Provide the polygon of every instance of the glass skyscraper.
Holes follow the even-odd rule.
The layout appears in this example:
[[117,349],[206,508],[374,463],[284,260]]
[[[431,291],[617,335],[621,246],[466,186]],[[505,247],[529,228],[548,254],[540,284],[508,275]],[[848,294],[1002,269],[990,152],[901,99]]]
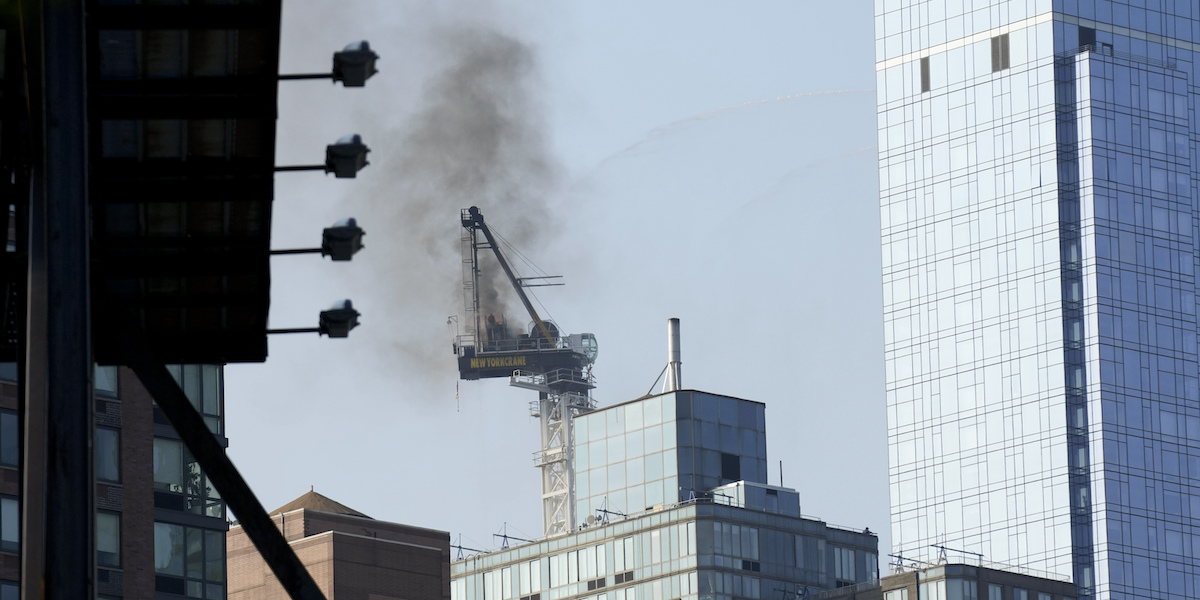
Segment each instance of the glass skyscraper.
[[1200,598],[1200,394],[1196,330],[1197,207],[1193,159],[1200,137],[1194,119],[1200,59],[1200,6],[1192,0],[875,0],[889,453],[893,552],[910,559],[935,559],[945,549],[983,554],[984,559],[1072,576],[1082,598]]

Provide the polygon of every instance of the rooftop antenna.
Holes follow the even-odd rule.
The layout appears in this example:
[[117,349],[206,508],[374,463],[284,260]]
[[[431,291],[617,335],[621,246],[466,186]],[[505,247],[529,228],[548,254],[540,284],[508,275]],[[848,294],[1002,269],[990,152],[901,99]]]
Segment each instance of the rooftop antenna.
[[596,512],[604,515],[597,520],[607,524],[609,515],[617,515],[623,517],[627,517],[626,514],[616,510],[611,510],[607,508],[608,499],[606,495],[601,507],[601,508],[596,509]]
[[[465,547],[457,544],[453,544],[449,546],[458,550],[456,560],[462,560],[464,557],[463,550],[479,554],[483,554],[487,551],[471,548]],[[461,543],[462,534],[460,533],[457,540]]]
[[929,547],[939,549],[938,560],[938,564],[944,564],[948,562],[947,555],[947,551],[951,551],[966,555],[971,555],[976,557],[982,565],[984,554],[980,553],[951,548],[943,545],[934,544]]
[[517,537],[515,536],[509,536],[507,533],[507,523],[504,522],[500,533],[494,533],[492,537],[500,537],[502,540],[502,544],[501,549],[508,549],[510,539],[528,543],[534,543],[537,541]]

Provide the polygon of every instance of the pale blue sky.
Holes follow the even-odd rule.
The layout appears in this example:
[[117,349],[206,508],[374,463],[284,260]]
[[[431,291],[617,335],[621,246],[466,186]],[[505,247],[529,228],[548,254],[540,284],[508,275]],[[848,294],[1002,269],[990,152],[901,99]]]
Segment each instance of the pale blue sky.
[[[365,89],[343,89],[320,81],[281,84],[278,162],[292,164],[319,161],[324,144],[354,130],[373,148],[370,166],[353,182],[309,173],[280,175],[276,188],[274,245],[281,248],[315,244],[322,226],[353,215],[367,231],[366,249],[349,265],[299,256],[278,257],[273,264],[272,327],[308,326],[331,301],[348,296],[363,313],[363,324],[347,341],[304,336],[272,337],[267,364],[230,366],[225,380],[230,455],[270,510],[314,488],[376,518],[447,530],[466,547],[489,548],[505,522],[517,537],[540,536],[540,487],[531,454],[538,449],[538,425],[527,413],[532,392],[508,388],[504,380],[464,382],[455,401],[457,379],[445,317],[460,313],[457,204],[433,219],[444,230],[412,232],[380,215],[380,202],[405,202],[390,195],[396,157],[387,153],[411,126],[426,81],[443,66],[430,32],[457,25],[491,28],[528,43],[538,59],[538,99],[548,145],[562,175],[536,245],[521,249],[545,271],[566,276],[567,287],[541,290],[537,295],[565,332],[595,332],[600,342],[596,396],[604,406],[645,394],[665,362],[665,320],[683,318],[684,386],[766,402],[771,483],[777,484],[781,459],[785,485],[799,489],[804,514],[881,533],[881,554],[888,553],[888,529],[871,4],[867,2],[495,2],[286,1],[281,68],[290,73],[325,69],[330,51],[365,37],[381,55],[380,72]],[[485,215],[502,234],[511,216],[499,205]]]

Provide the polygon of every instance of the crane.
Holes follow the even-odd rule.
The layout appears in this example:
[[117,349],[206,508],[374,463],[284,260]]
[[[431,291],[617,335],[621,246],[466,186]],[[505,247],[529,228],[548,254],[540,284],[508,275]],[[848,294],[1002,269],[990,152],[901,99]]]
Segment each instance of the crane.
[[[477,206],[461,210],[464,296],[466,306],[465,333],[456,336],[453,346],[458,362],[460,378],[468,380],[507,377],[511,386],[538,391],[538,400],[530,404],[531,414],[540,419],[541,449],[534,456],[535,467],[541,468],[544,534],[548,537],[567,534],[576,528],[573,450],[573,417],[593,410],[596,406],[590,392],[596,386],[590,370],[599,352],[595,336],[589,333],[562,335],[554,322],[543,320],[534,307],[524,289],[532,284],[516,275]],[[482,314],[480,302],[480,282],[479,253],[490,249],[531,319],[527,334],[510,328],[504,315]]]

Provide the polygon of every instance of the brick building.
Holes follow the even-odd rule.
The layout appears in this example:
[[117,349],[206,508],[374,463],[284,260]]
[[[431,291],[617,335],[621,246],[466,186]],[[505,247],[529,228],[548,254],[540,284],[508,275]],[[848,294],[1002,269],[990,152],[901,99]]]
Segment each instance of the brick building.
[[[95,368],[95,421],[96,589],[99,598],[200,598],[218,600],[225,598],[224,535],[228,528],[224,503],[131,370],[114,367]],[[15,363],[0,363],[0,599],[16,598],[21,579],[20,483],[21,477],[20,407]],[[172,365],[168,368],[224,445],[222,367],[215,365]]]
[[[447,532],[379,521],[315,492],[311,491],[270,513],[274,521],[329,600],[450,600],[450,546]],[[233,600],[286,600],[288,596],[268,568],[241,527],[235,524],[227,534],[228,562],[228,599]]]

